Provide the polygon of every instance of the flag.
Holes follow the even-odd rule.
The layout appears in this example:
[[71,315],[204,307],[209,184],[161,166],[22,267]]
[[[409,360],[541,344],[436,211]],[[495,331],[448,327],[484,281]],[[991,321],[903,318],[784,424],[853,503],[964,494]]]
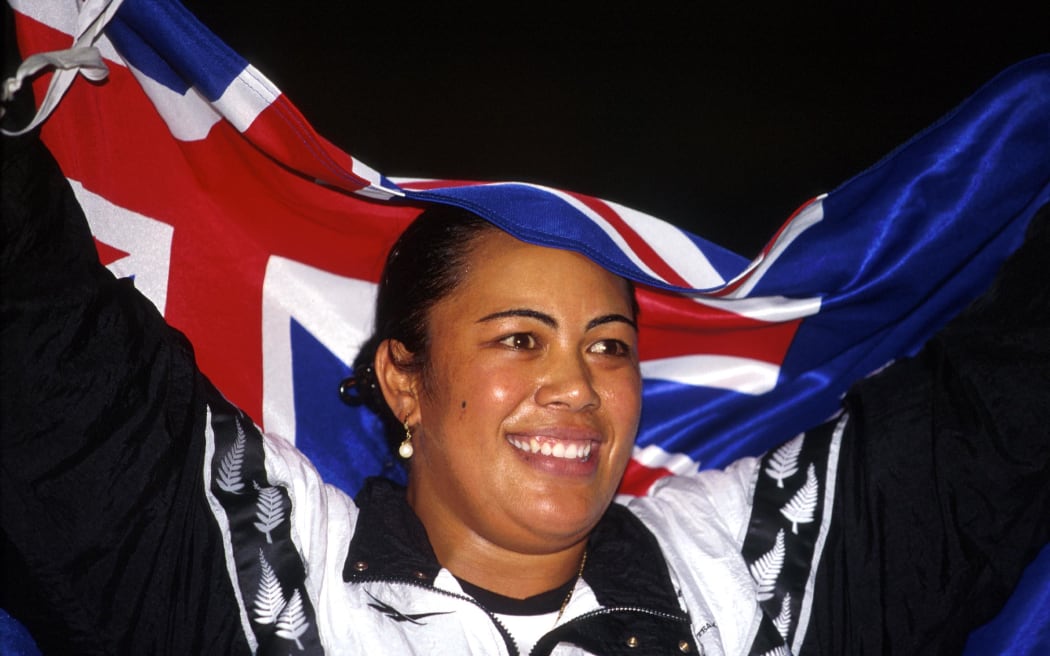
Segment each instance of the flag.
[[[986,286],[1002,261],[1019,244],[1030,216],[1050,197],[1050,56],[1030,60],[1003,73],[939,122],[843,186],[802,206],[750,261],[654,217],[602,199],[531,183],[390,179],[319,136],[280,90],[172,0],[87,1],[80,13],[72,3],[13,0],[22,54],[68,49],[75,38],[98,47],[110,71],[104,84],[90,84],[63,72],[68,91],[41,131],[87,213],[103,262],[118,275],[127,275],[194,344],[200,367],[224,393],[268,431],[297,443],[327,479],[353,495],[367,475],[405,476],[388,452],[376,417],[341,403],[337,387],[371,328],[371,310],[384,255],[403,228],[428,204],[467,207],[525,241],[580,251],[608,269],[638,282],[644,414],[635,450],[621,492],[638,495],[660,476],[718,466],[761,452],[834,415],[849,384],[915,349]],[[1030,570],[1034,588],[1000,627],[1036,621],[1045,633],[1050,619],[1037,597],[1050,587],[1049,551]],[[971,643],[971,652],[1000,651],[1011,630],[988,628]],[[36,81],[37,98],[46,97],[47,78]]]

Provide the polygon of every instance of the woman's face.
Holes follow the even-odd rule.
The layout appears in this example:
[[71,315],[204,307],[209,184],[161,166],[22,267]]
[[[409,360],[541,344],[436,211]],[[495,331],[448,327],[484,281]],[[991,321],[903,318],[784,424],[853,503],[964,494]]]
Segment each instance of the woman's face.
[[639,418],[641,386],[632,296],[625,282],[578,254],[526,244],[500,231],[489,231],[476,240],[464,280],[451,295],[435,304],[428,320],[429,358],[426,370],[417,378],[417,410],[409,421],[416,425],[408,498],[428,529],[463,533],[462,539],[476,539],[522,553],[542,553],[568,547],[586,537],[611,502],[632,451]]

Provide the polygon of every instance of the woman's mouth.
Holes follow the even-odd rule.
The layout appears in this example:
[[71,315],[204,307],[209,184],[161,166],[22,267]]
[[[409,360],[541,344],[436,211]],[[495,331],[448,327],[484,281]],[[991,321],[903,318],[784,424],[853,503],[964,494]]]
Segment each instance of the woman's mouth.
[[592,447],[592,440],[565,440],[548,437],[531,437],[527,438],[516,436],[508,436],[507,439],[511,445],[525,453],[581,462],[587,462],[590,458]]

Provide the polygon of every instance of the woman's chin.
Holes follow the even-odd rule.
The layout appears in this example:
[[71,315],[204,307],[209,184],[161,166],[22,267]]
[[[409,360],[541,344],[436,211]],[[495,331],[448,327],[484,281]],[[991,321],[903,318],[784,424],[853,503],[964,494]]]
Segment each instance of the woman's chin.
[[581,498],[574,495],[562,494],[548,497],[544,500],[533,498],[532,503],[518,508],[516,513],[519,524],[535,537],[542,550],[547,550],[567,547],[577,543],[588,535],[604,513],[609,503],[591,498]]

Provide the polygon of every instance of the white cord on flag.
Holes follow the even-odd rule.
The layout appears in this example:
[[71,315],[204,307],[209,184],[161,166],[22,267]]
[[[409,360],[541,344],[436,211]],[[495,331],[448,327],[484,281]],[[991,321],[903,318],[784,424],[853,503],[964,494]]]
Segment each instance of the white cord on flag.
[[[50,67],[56,71],[52,78],[44,98],[34,118],[27,126],[15,131],[2,130],[3,134],[14,137],[38,127],[54,110],[79,73],[91,81],[102,81],[108,74],[108,69],[95,43],[102,34],[103,29],[114,16],[123,0],[88,0],[81,4],[73,46],[69,49],[35,54],[24,60],[13,77],[4,80],[0,94],[4,103],[10,102],[25,80]],[[5,111],[0,106],[0,118]]]

